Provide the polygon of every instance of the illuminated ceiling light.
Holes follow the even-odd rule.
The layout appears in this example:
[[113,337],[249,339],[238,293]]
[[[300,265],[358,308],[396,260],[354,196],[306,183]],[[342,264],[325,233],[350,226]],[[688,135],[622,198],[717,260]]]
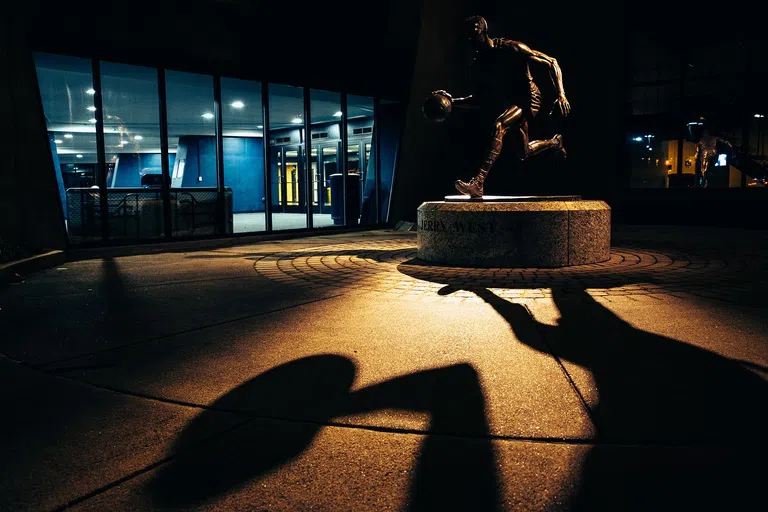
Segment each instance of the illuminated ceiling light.
[[91,111],[92,112],[97,110],[95,106],[90,106],[86,108],[88,109],[87,110]]
[[638,142],[642,142],[643,141],[643,137],[634,137],[633,140]]
[[246,105],[241,101],[238,100],[233,102],[232,101],[231,106],[234,108],[241,109]]
[[69,139],[73,138],[73,135],[71,134],[65,134],[64,137]]
[[648,150],[651,151],[652,151],[652,149],[649,145],[648,147]]
[[81,154],[76,154],[76,158],[83,158],[83,155]]
[[56,139],[55,138],[54,143],[59,144],[63,143],[64,142],[60,139]]
[[650,138],[654,138],[654,135],[649,134],[644,137]]
[[292,119],[291,122],[295,124],[299,124],[303,123],[303,121],[300,117],[296,117]]
[[342,116],[342,112],[341,111],[337,111],[334,115],[334,117],[340,117]]
[[201,118],[202,117],[205,119],[209,120],[214,118],[214,114],[210,113],[211,112],[207,112],[203,114],[202,114]]
[[95,90],[92,88],[90,88],[86,90],[86,93],[90,95],[94,95],[95,94]]
[[135,135],[134,138],[134,140],[143,140],[143,136],[139,135]]
[[257,128],[259,129],[263,129],[263,125],[258,125]]
[[764,115],[762,114],[754,114],[754,117],[757,118],[764,118]]
[[92,118],[88,120],[90,121],[88,122],[92,123],[96,123],[98,121],[94,118]]

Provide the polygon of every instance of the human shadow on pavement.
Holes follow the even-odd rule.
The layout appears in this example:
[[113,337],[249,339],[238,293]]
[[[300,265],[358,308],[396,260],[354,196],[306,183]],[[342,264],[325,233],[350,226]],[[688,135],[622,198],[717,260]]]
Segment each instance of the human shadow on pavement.
[[[586,458],[580,475],[574,475],[580,483],[571,504],[571,510],[720,510],[751,509],[761,504],[767,474],[765,468],[765,434],[768,430],[768,383],[737,361],[677,340],[637,329],[597,302],[584,290],[570,292],[552,288],[552,298],[561,316],[556,326],[537,322],[524,306],[506,300],[483,288],[473,288],[474,292],[508,322],[518,340],[537,350],[551,353],[561,361],[584,402],[598,432],[597,442]],[[574,364],[590,372],[594,385],[576,368]],[[441,293],[451,293],[456,288],[446,287]]]
[[[408,501],[410,510],[500,510],[495,457],[489,437],[483,393],[476,371],[469,364],[460,364],[408,374],[351,392],[357,370],[353,361],[338,355],[318,355],[295,360],[278,366],[246,382],[224,395],[187,425],[174,444],[178,447],[185,446],[188,439],[199,439],[204,434],[215,430],[221,411],[237,412],[252,420],[245,425],[210,440],[198,448],[180,451],[168,464],[163,465],[147,485],[155,507],[187,508],[201,505],[248,485],[301,456],[324,427],[336,424],[334,418],[373,411],[394,409],[429,413],[430,420],[416,464]],[[345,459],[335,461],[311,461],[316,467],[309,469],[320,477],[322,473],[330,474],[339,469],[333,464],[349,464]]]

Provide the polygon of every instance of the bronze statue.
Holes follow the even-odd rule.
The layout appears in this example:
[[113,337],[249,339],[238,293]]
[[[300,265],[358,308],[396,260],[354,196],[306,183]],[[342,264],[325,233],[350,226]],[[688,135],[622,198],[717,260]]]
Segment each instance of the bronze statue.
[[697,163],[696,172],[696,187],[705,188],[708,186],[708,178],[707,173],[710,167],[716,164],[718,157],[718,143],[728,147],[730,152],[733,153],[733,147],[730,142],[722,138],[712,135],[705,129],[696,146],[696,152],[693,160]]
[[503,111],[495,120],[491,144],[475,176],[467,182],[456,180],[455,185],[458,191],[473,198],[482,198],[484,181],[501,151],[504,135],[514,129],[518,130],[520,137],[516,148],[520,161],[547,150],[556,150],[565,156],[562,138],[559,134],[547,140],[529,140],[529,124],[537,115],[541,106],[541,93],[533,79],[529,67],[529,61],[545,64],[549,67],[551,78],[558,95],[550,115],[556,107],[564,117],[570,113],[570,106],[564,92],[561,70],[556,60],[519,42],[507,39],[489,37],[486,20],[479,16],[472,16],[464,21],[466,34],[475,49],[475,57],[471,67],[471,72],[474,85],[474,94],[455,99],[446,91],[440,90],[432,92],[425,102],[422,113],[430,120],[443,121],[454,106],[476,106]]

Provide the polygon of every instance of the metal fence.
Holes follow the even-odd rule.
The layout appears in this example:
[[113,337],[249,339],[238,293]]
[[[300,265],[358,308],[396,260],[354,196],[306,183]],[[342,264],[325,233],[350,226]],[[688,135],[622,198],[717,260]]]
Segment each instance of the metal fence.
[[[151,239],[165,236],[164,221],[164,207],[161,189],[107,189],[107,216],[109,239]],[[218,225],[218,191],[214,188],[189,189],[170,189],[171,232],[173,236],[197,236],[219,234]],[[100,190],[96,188],[69,188],[67,192],[68,228],[71,243],[81,243],[102,238],[102,214],[100,204]],[[224,197],[225,205],[224,233],[232,233],[232,189],[225,189]]]

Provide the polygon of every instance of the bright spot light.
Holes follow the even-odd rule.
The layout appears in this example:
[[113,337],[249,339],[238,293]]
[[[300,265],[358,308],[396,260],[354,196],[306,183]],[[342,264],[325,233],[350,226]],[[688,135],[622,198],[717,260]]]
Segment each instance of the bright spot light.
[[210,113],[211,112],[207,112],[203,114],[202,114],[201,118],[202,117],[205,119],[212,119],[214,118],[214,114]]
[[135,135],[134,138],[134,140],[143,140],[143,136],[139,135]]
[[97,110],[95,106],[90,106],[86,108],[88,109],[87,110],[91,111],[92,112]]
[[294,117],[291,122],[295,124],[301,124],[303,122],[301,118],[299,117]]
[[258,125],[257,128],[259,129],[263,129],[263,125]]
[[65,134],[64,137],[69,139],[73,138],[73,135],[71,134]]
[[638,142],[642,142],[643,140],[643,138],[641,137],[634,137],[633,140]]
[[92,118],[88,120],[90,121],[88,122],[92,123],[96,123],[98,121],[94,118]]
[[244,107],[246,105],[241,101],[238,100],[233,102],[232,101],[231,106],[234,108],[240,109]]
[[340,117],[342,116],[342,112],[341,111],[337,111],[334,115],[336,117]]
[[94,95],[95,94],[95,90],[92,88],[90,88],[86,90],[86,93],[90,95]]
[[81,154],[76,154],[76,158],[83,158],[83,155]]
[[55,141],[54,139],[54,143],[59,144],[60,144],[64,142],[60,139],[56,139]]
[[765,116],[762,114],[754,114],[754,117],[757,118],[762,118]]

